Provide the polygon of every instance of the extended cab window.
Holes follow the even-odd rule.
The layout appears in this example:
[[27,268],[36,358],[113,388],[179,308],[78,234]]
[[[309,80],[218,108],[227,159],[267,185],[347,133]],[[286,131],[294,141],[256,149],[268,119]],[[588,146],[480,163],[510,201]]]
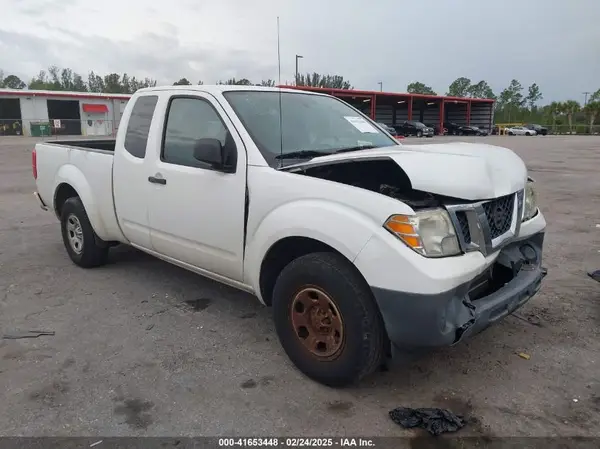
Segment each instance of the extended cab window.
[[169,163],[194,167],[209,167],[193,157],[196,144],[199,139],[211,138],[219,140],[223,146],[232,144],[226,141],[229,135],[228,131],[215,109],[208,101],[199,98],[177,97],[172,99],[168,111],[161,160]]
[[157,102],[158,96],[139,96],[136,101],[129,119],[124,145],[126,150],[135,157],[141,158],[145,157],[147,143],[150,126]]

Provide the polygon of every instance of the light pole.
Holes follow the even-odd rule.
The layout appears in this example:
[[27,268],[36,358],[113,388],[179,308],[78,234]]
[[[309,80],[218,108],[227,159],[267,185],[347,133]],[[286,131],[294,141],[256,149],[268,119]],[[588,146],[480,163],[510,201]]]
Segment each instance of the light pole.
[[295,84],[297,87],[298,83],[299,74],[298,71],[298,60],[303,58],[304,57],[300,55],[296,55],[295,58]]
[[583,92],[584,96],[585,96],[584,99],[584,106],[588,105],[587,104],[587,100],[588,96],[591,92]]
[[379,83],[378,81],[378,83],[380,87],[380,91],[382,92],[383,88],[383,84],[381,80]]

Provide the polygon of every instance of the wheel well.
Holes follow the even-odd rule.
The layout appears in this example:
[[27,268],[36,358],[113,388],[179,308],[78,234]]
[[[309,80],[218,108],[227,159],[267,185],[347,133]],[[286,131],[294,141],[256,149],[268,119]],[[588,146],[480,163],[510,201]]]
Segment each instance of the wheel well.
[[317,252],[333,252],[341,255],[336,249],[324,243],[317,240],[305,237],[287,237],[277,242],[271,247],[262,261],[259,280],[260,290],[263,299],[266,305],[270,306],[272,301],[272,294],[277,278],[281,272],[289,263],[298,258],[307,254]]
[[66,183],[61,183],[58,187],[55,193],[54,202],[54,209],[56,214],[60,219],[62,211],[62,208],[65,202],[70,198],[79,196],[76,190],[70,185]]

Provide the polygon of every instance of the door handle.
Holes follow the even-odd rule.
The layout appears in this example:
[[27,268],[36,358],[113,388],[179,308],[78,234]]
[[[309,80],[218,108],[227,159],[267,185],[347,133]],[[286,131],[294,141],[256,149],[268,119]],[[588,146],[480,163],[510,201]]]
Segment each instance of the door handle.
[[148,178],[148,182],[162,185],[166,185],[167,181],[166,179],[158,177],[153,176],[149,176]]

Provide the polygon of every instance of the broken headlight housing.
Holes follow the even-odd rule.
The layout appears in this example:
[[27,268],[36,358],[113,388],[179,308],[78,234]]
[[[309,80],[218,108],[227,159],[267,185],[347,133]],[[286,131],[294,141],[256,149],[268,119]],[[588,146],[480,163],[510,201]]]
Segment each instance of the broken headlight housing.
[[522,223],[531,219],[536,215],[538,210],[537,203],[537,195],[535,191],[533,179],[529,178],[526,184],[524,196],[524,202]]
[[446,210],[442,209],[428,209],[426,210],[417,211],[415,215],[393,215],[386,220],[384,227],[408,246],[416,252],[426,257],[444,257],[457,255],[461,253],[454,226]]

